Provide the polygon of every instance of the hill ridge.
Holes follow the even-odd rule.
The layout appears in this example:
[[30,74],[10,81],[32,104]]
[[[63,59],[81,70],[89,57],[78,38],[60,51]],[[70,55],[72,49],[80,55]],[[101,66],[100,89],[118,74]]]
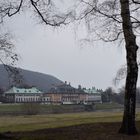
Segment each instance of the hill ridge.
[[[35,86],[41,90],[45,92],[49,91],[50,88],[54,85],[58,85],[62,83],[63,83],[63,82],[54,76],[52,75],[39,72],[35,71],[27,70],[20,68],[18,69],[20,70],[22,77],[23,75],[23,80],[24,84],[31,86]],[[10,85],[9,86],[8,74],[3,65],[1,63],[0,66],[0,88],[7,89],[8,89]]]

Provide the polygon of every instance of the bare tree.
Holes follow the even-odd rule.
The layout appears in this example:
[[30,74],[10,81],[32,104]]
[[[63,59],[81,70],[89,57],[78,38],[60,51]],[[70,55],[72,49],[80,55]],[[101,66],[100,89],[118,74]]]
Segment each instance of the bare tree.
[[18,60],[18,56],[16,52],[15,51],[15,47],[13,41],[12,43],[12,38],[10,34],[11,33],[1,33],[0,38],[0,62],[2,63],[8,74],[9,80],[9,86],[14,83],[19,83],[19,79],[20,80],[22,79],[20,75],[20,70],[19,72],[18,68],[15,67],[15,65]]
[[136,42],[136,36],[137,38],[139,34],[140,24],[140,4],[139,0],[79,0],[79,2],[76,7],[76,9],[73,13],[75,14],[75,20],[81,21],[82,19],[86,22],[87,28],[90,34],[90,36],[89,40],[96,39],[102,40],[105,42],[112,42],[117,41],[124,42],[125,44],[126,56],[127,65],[127,69],[125,89],[125,95],[124,112],[122,124],[120,129],[119,132],[127,134],[132,135],[136,134],[137,132],[135,124],[135,117],[136,95],[136,87],[138,75],[137,53],[138,47],[137,43]]
[[15,15],[28,8],[29,9],[35,13],[35,15],[37,15],[41,22],[46,23],[44,24],[56,27],[55,26],[65,25],[69,23],[68,18],[68,17],[70,14],[70,12],[63,14],[58,8],[56,5],[56,4],[55,0],[2,0],[0,3],[0,12],[1,22],[3,22],[4,18],[9,17],[11,17]]
[[[37,16],[40,20],[41,21],[47,25],[51,26],[56,27],[56,26],[65,25],[69,23],[68,18],[69,15],[71,15],[71,13],[63,14],[58,11],[60,10],[56,10],[55,4],[54,4],[52,0],[1,0],[0,3],[0,24],[3,24],[5,18],[13,16],[21,12],[24,8],[28,8],[34,11]],[[7,61],[9,57],[12,61],[10,64],[13,66],[16,60],[17,61],[18,59],[17,54],[13,53],[13,49],[14,47],[7,35],[6,34],[2,36],[0,36],[0,52],[3,52],[1,53],[0,54],[0,60],[2,64],[3,64],[9,75],[13,77],[14,75],[14,79],[17,80],[17,76],[19,76],[19,71],[17,68],[9,66],[5,62],[6,59]],[[8,138],[0,133],[0,138],[4,139]],[[4,54],[4,58],[3,56],[2,54]],[[21,78],[22,77],[18,78],[21,79]],[[18,82],[20,82],[19,80]]]
[[[19,79],[16,77],[19,77],[19,70],[15,67],[14,66],[16,61],[18,61],[18,55],[15,53],[14,48],[15,48],[11,39],[11,37],[10,33],[0,33],[0,64],[1,62],[8,73],[9,79],[9,85],[10,83],[10,79],[12,79],[12,81],[17,83],[17,79]],[[7,139],[8,137],[0,133],[0,139]],[[6,100],[1,96],[3,95],[0,95],[1,101],[2,101]],[[2,93],[2,90],[1,91]]]
[[96,39],[100,39],[105,42],[124,41],[125,45],[127,65],[127,75],[125,89],[125,97],[124,112],[122,125],[119,131],[121,133],[130,134],[132,135],[137,133],[135,125],[135,115],[136,93],[136,86],[138,74],[137,55],[138,46],[136,42],[136,38],[139,34],[140,24],[140,4],[139,0],[77,0],[76,3],[75,10],[72,11],[65,14],[60,13],[59,10],[55,10],[55,1],[51,0],[21,0],[17,1],[13,0],[13,3],[9,0],[3,0],[0,4],[1,22],[6,16],[10,17],[20,12],[24,7],[28,7],[31,9],[33,9],[40,19],[47,25],[54,26],[58,26],[69,23],[69,17],[74,20],[78,21],[85,20],[88,30],[91,36],[90,36],[89,40]]
[[[0,24],[3,24],[5,19],[8,17],[11,17],[19,13],[28,8],[30,10],[34,12],[34,16],[35,15],[39,18],[41,22],[46,24],[47,25],[55,27],[62,25],[65,25],[69,23],[68,19],[69,13],[64,14],[60,12],[60,10],[56,7],[55,0],[54,2],[51,0],[1,0],[0,3]],[[17,62],[18,58],[17,54],[13,52],[14,46],[11,41],[11,38],[9,38],[9,34],[5,34],[5,35],[0,36],[0,42],[1,46],[0,50],[5,56],[6,57],[2,58],[3,56],[0,54],[1,55],[0,60],[3,65],[4,63],[4,66],[7,71],[10,78],[9,81],[11,85],[11,83],[16,84],[22,82],[23,77],[22,76],[17,68],[13,67],[16,60]],[[10,64],[10,66],[6,64],[10,61],[9,60],[9,57],[12,62],[8,64]],[[12,82],[11,80],[12,78]]]

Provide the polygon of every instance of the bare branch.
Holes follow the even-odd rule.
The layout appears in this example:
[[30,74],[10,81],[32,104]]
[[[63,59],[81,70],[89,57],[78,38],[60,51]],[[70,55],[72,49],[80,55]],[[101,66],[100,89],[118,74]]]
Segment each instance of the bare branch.
[[127,73],[127,69],[126,65],[122,65],[124,66],[120,66],[122,67],[118,70],[116,75],[114,79],[113,80],[114,85],[116,85],[122,80],[126,78]]
[[95,32],[96,34],[102,41],[107,42],[113,42],[119,39],[119,37],[123,32],[124,31],[120,31],[120,33],[119,31],[113,39],[109,38],[108,39],[101,37],[101,35]]
[[140,4],[140,2],[136,0],[132,0],[132,2],[136,4]]
[[33,2],[35,1],[31,0],[30,1],[32,5],[35,9],[38,14],[41,18],[43,22],[47,25],[54,26],[59,26],[63,24],[64,25],[69,24],[65,22],[67,19],[69,15],[69,14],[64,15],[63,17],[58,15],[53,16],[56,17],[62,20],[60,21],[58,21],[58,22],[54,20],[47,20],[40,11],[37,7],[37,2],[39,1]]
[[85,15],[77,20],[79,20],[84,18],[88,15],[92,13],[90,12],[94,12],[93,11],[98,13],[108,18],[110,18],[114,20],[119,23],[123,23],[115,17],[120,16],[120,14],[115,14],[109,15],[111,14],[105,14],[107,13],[101,11],[101,9],[100,11],[96,5],[94,6],[88,2],[83,0],[82,1],[82,2],[88,5],[92,8],[91,10],[84,14]]
[[11,37],[9,33],[5,33],[7,34],[1,34],[0,37],[0,62],[2,63],[8,74],[9,80],[9,84],[13,83],[18,84],[22,81],[22,77],[19,70],[15,67],[14,67],[16,62],[18,61],[18,56],[14,51],[14,46],[12,42],[11,41]]
[[10,10],[14,8],[10,7],[9,6],[8,12],[9,13],[7,13],[9,17],[10,17],[16,14],[20,11],[23,1],[24,0],[20,0],[20,3],[18,7],[13,9],[16,9],[16,11],[12,13],[10,13]]

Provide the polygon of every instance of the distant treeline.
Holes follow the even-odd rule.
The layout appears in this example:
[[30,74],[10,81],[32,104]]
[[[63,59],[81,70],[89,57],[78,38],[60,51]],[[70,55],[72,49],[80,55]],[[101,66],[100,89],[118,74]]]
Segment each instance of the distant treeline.
[[[120,91],[118,93],[114,92],[113,88],[110,87],[108,88],[103,92],[102,93],[102,101],[103,103],[108,102],[115,102],[120,104],[124,104],[124,97],[125,91],[124,87],[118,90]],[[139,103],[140,103],[140,87],[138,88],[137,89],[136,102]]]

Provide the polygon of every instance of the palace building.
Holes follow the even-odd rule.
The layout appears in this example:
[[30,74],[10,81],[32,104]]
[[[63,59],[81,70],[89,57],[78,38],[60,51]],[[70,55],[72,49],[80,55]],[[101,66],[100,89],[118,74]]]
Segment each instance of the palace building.
[[48,104],[81,104],[94,103],[99,102],[97,103],[102,103],[101,97],[101,93],[99,92],[94,88],[89,89],[81,88],[81,86],[80,86],[77,88],[72,87],[70,84],[70,83],[65,82],[60,85],[54,86],[47,92],[43,92],[38,89],[35,87],[27,88],[23,88],[13,87],[7,91],[5,93],[4,91],[3,97],[5,97],[6,102],[11,103],[29,103],[34,102]]
[[55,85],[52,89],[51,87],[50,91],[46,94],[50,97],[51,103],[56,104],[79,104],[85,102],[87,94],[86,96],[86,94],[82,89],[78,88],[79,89],[74,88],[69,84],[71,83],[67,84],[67,82],[64,83],[60,85],[56,86]]
[[44,93],[35,87],[27,88],[21,88],[13,87],[4,93],[4,97],[5,97],[7,102],[12,103],[21,103],[34,102],[38,102],[49,103],[50,99],[49,97],[44,94],[42,94]]
[[95,87],[91,87],[93,88],[85,89],[84,88],[84,92],[88,94],[87,99],[85,99],[89,102],[100,103],[102,103],[101,93],[97,90],[96,89]]

